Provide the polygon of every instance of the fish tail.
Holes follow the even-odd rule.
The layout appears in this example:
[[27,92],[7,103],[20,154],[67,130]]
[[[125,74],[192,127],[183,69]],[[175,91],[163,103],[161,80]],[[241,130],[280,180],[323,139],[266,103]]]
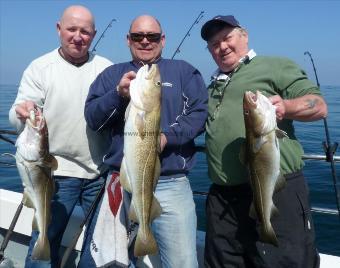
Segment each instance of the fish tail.
[[134,249],[134,254],[137,258],[137,256],[154,255],[158,253],[158,246],[154,236],[151,231],[149,227],[146,232],[143,236],[143,232],[139,229],[137,235],[135,244]]
[[271,224],[270,223],[268,224],[263,224],[263,225],[260,230],[260,239],[262,242],[271,244],[277,247],[278,247],[278,240],[275,233],[273,228]]
[[33,249],[31,258],[34,260],[46,260],[46,261],[50,260],[50,246],[49,242],[47,238],[47,235],[43,235],[40,233],[36,242]]

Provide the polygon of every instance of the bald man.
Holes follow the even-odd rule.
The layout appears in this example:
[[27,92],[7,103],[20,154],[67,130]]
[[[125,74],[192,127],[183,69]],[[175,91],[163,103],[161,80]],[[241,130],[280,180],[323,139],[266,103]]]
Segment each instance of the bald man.
[[[160,137],[161,151],[160,157],[161,163],[161,173],[155,191],[155,195],[162,208],[162,214],[152,222],[152,230],[158,245],[162,267],[180,267],[193,268],[197,267],[196,240],[196,228],[197,222],[192,192],[189,181],[187,176],[194,164],[194,139],[204,131],[204,127],[207,116],[207,91],[203,80],[199,71],[188,63],[182,60],[173,60],[161,58],[162,50],[165,44],[165,36],[158,20],[148,15],[142,15],[133,20],[127,35],[127,43],[133,60],[111,66],[101,73],[91,86],[85,107],[85,116],[89,126],[94,130],[105,129],[112,132],[112,140],[108,144],[109,152],[103,161],[115,172],[119,172],[123,156],[124,130],[124,114],[130,99],[129,89],[131,80],[135,77],[140,67],[146,64],[158,64],[162,84],[161,117],[161,133]],[[89,260],[89,267],[94,267],[93,261]],[[91,250],[87,247],[84,252]],[[92,238],[87,236],[87,240]]]
[[50,259],[36,260],[31,258],[31,253],[38,235],[37,231],[33,231],[25,267],[58,267],[60,260],[58,253],[62,237],[70,216],[78,200],[86,214],[101,186],[105,182],[106,169],[102,164],[102,159],[105,153],[108,135],[105,131],[99,133],[91,130],[87,127],[84,117],[84,106],[90,85],[99,73],[112,64],[109,60],[89,52],[89,48],[96,33],[94,19],[90,11],[82,6],[71,6],[66,9],[57,25],[57,31],[60,38],[60,47],[34,60],[25,70],[19,86],[17,97],[9,113],[9,119],[12,125],[21,131],[31,111],[37,107],[41,107],[47,123],[49,134],[49,145],[50,153],[58,160],[58,169],[54,172],[55,192],[51,205],[52,217],[48,232],[51,251]]

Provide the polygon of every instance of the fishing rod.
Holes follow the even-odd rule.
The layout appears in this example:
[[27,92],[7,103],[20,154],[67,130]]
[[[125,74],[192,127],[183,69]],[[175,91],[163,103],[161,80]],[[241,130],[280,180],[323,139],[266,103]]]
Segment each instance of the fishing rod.
[[115,19],[111,19],[111,20],[105,29],[102,33],[101,35],[95,44],[91,51],[92,52],[96,52],[96,48],[101,39],[105,37],[104,36],[105,32],[109,29],[108,28],[112,27],[112,23],[117,20]]
[[22,210],[23,206],[23,202],[22,200],[17,208],[17,209],[13,218],[6,234],[4,238],[0,247],[0,267],[11,267],[9,264],[11,260],[5,258],[4,253],[9,241],[10,237],[12,234],[18,219]]
[[0,128],[0,139],[12,144],[13,146],[15,143],[15,142],[8,138],[3,135],[3,134],[10,135],[17,135],[17,132],[16,131],[6,130],[1,130]]
[[190,37],[190,32],[192,28],[193,28],[195,24],[199,24],[198,23],[203,17],[203,15],[204,11],[201,11],[197,18],[196,18],[194,22],[189,29],[185,35],[176,49],[176,50],[171,58],[172,60],[178,52],[179,54],[180,52],[180,48],[184,41],[189,35]]
[[[328,127],[327,118],[323,118],[324,127],[326,136],[326,141],[323,142],[324,151],[326,155],[326,161],[331,163],[331,171],[336,198],[337,207],[339,218],[340,221],[340,195],[338,189],[336,171],[335,166],[334,155],[337,149],[338,145],[337,141],[333,144],[331,144],[329,132]],[[303,55],[308,55],[311,61],[313,68],[317,84],[317,85],[320,89],[320,84],[318,78],[316,68],[311,53],[307,51],[303,53],[305,54]]]
[[76,244],[82,232],[84,225],[87,225],[91,216],[98,204],[103,194],[105,189],[106,183],[104,182],[101,187],[99,191],[97,193],[95,198],[85,216],[78,229],[78,230],[73,237],[72,240],[67,248],[64,253],[61,261],[60,268],[64,268],[70,255]]

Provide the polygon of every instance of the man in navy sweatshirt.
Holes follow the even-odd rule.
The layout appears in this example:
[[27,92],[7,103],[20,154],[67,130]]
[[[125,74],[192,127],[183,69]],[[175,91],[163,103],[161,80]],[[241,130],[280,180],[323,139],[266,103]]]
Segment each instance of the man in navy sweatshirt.
[[156,197],[162,208],[162,214],[152,222],[152,229],[159,247],[162,267],[198,267],[196,249],[196,229],[197,221],[192,191],[187,177],[189,170],[194,166],[194,139],[204,131],[204,127],[207,116],[207,92],[205,84],[198,70],[183,60],[171,60],[162,58],[161,54],[165,43],[165,38],[158,20],[148,15],[143,15],[133,20],[127,35],[127,41],[132,57],[132,61],[113,65],[109,67],[100,74],[91,86],[85,107],[85,118],[90,128],[97,131],[110,129],[112,134],[112,140],[108,154],[104,158],[104,163],[110,166],[112,170],[119,172],[123,154],[124,132],[124,114],[129,101],[129,89],[130,81],[134,79],[139,68],[145,64],[157,63],[159,68],[162,82],[161,138],[161,174],[155,192]]

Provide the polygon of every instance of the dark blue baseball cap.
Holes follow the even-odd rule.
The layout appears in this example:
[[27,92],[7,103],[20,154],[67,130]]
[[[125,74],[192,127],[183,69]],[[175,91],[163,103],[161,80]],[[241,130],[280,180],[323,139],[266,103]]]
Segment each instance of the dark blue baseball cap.
[[215,17],[208,21],[202,26],[201,31],[201,37],[206,41],[207,41],[214,35],[221,30],[227,25],[234,27],[241,27],[241,26],[238,21],[237,21],[233,15],[225,15],[227,16],[219,15],[215,16]]

